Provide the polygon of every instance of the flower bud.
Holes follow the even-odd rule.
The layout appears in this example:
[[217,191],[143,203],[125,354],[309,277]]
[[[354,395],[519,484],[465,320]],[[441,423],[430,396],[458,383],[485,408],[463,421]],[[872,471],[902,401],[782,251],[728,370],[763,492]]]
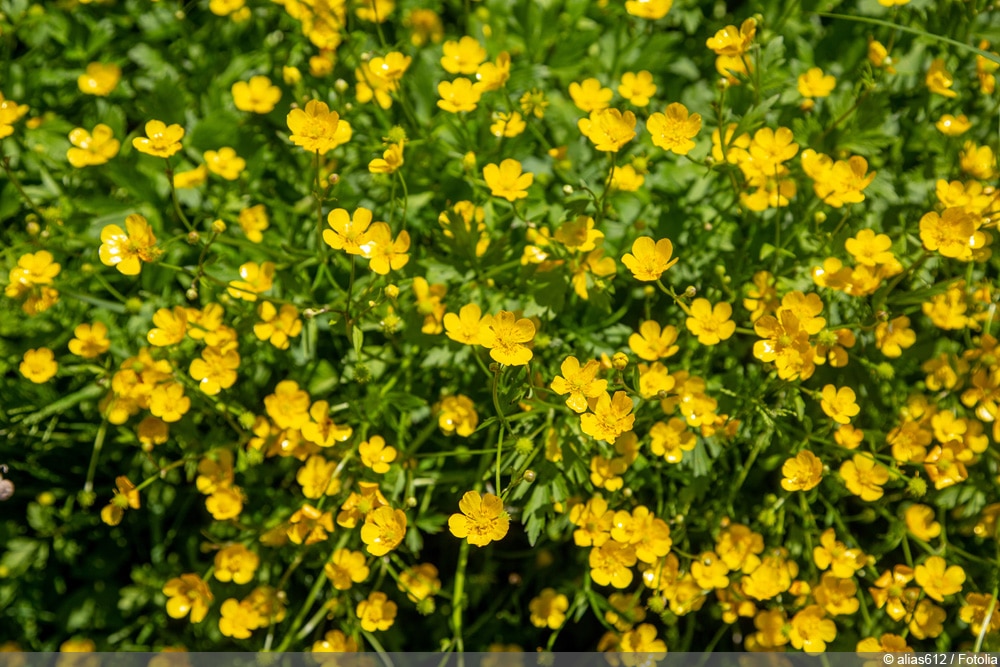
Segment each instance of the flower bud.
[[92,491],[81,490],[77,495],[77,499],[82,508],[88,508],[92,506],[96,500],[96,494]]
[[927,492],[928,488],[927,481],[918,475],[907,479],[907,486],[906,493],[912,497],[917,498],[923,497]]
[[821,211],[817,211],[814,215],[814,222],[817,224],[822,224],[827,220],[827,216],[825,212]]
[[536,478],[536,472],[530,469],[523,472],[523,478],[525,482],[530,483],[534,482]]
[[629,361],[628,356],[622,352],[618,352],[613,355],[612,360],[612,365],[615,369],[619,371],[623,371],[628,365]]
[[399,288],[393,284],[389,284],[385,289],[385,296],[390,299],[393,300],[397,299],[399,295]]
[[684,297],[689,298],[694,298],[697,294],[697,288],[694,286],[688,286],[683,294]]
[[190,301],[194,301],[198,299],[199,294],[197,288],[193,286],[188,289],[185,293],[186,298]]
[[143,305],[142,299],[136,297],[132,297],[127,299],[124,305],[127,312],[131,314],[135,314],[139,313]]
[[226,231],[227,227],[225,222],[220,219],[215,219],[212,224],[212,231],[217,234],[220,234]]
[[661,597],[650,597],[647,602],[647,606],[650,611],[655,614],[659,614],[663,612],[665,608],[665,600]]
[[192,245],[197,244],[200,240],[200,234],[196,231],[190,231],[187,236],[187,242]]
[[334,88],[338,94],[342,94],[346,92],[349,88],[349,84],[343,78],[338,78],[334,84]]
[[534,444],[530,439],[523,437],[517,440],[514,445],[515,450],[518,454],[525,455],[531,454],[534,449]]
[[336,186],[339,182],[340,178],[338,173],[331,173],[327,179],[330,186]]

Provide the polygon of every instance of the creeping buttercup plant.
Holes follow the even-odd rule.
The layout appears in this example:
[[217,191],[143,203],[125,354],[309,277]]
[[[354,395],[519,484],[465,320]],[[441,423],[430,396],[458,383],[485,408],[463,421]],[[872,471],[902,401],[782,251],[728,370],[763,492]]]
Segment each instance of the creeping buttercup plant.
[[857,0],[811,3],[656,0],[300,1],[11,0],[0,9],[0,372],[0,465],[0,633],[3,650],[60,651],[724,650],[887,651],[1000,649],[1000,368],[997,239],[998,7],[987,1]]

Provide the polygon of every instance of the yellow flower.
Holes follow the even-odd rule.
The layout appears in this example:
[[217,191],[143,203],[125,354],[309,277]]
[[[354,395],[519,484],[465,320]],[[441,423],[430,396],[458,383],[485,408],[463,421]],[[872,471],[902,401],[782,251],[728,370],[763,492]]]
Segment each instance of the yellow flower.
[[[313,643],[311,650],[314,653],[323,653],[327,652],[342,653],[352,653],[358,651],[358,646],[355,640],[349,636],[345,635],[341,630],[330,630],[324,636],[324,638]],[[321,658],[317,658],[321,664],[326,664]]]
[[367,599],[361,601],[356,608],[356,615],[360,619],[362,629],[368,632],[388,629],[393,625],[397,612],[397,605],[388,599],[387,595],[382,592],[371,592]]
[[519,366],[527,364],[532,358],[533,353],[525,344],[531,342],[535,335],[535,327],[531,320],[524,318],[517,319],[513,313],[508,311],[499,311],[480,332],[480,345],[490,350],[490,356],[499,363],[512,366]]
[[982,223],[980,216],[969,212],[963,207],[951,207],[945,209],[941,215],[934,211],[929,212],[922,217],[919,224],[921,239],[925,248],[931,251],[938,251],[942,256],[963,261],[972,260],[974,250],[984,247],[986,243],[986,235],[978,229]]
[[254,243],[260,243],[263,239],[262,232],[269,228],[269,220],[266,207],[262,204],[258,204],[241,210],[238,217],[238,222],[242,230],[249,240]]
[[926,505],[918,504],[914,504],[905,509],[904,518],[908,531],[921,540],[927,542],[941,534],[941,525],[934,520],[935,516],[934,509]]
[[236,180],[246,167],[246,161],[238,156],[233,148],[229,147],[223,147],[216,151],[209,150],[205,152],[203,156],[208,170],[226,180]]
[[527,188],[531,186],[535,176],[530,173],[522,173],[522,166],[519,161],[512,159],[504,159],[499,166],[491,163],[485,166],[483,170],[483,175],[487,185],[491,190],[492,195],[504,198],[511,202],[528,197]]
[[12,100],[6,100],[1,92],[0,94],[0,139],[9,136],[13,133],[13,124],[25,115],[29,110],[29,105],[20,105]]
[[663,113],[658,112],[654,113],[648,118],[646,126],[652,137],[653,144],[662,149],[681,155],[686,155],[696,146],[692,140],[700,131],[702,120],[700,114],[689,114],[688,110],[683,104],[673,103],[668,105]]
[[585,113],[604,110],[608,107],[613,96],[613,91],[609,88],[603,87],[597,78],[589,78],[580,83],[574,82],[569,85],[569,92],[574,104]]
[[383,474],[389,471],[390,465],[397,458],[397,450],[390,446],[386,446],[384,439],[380,436],[376,435],[363,442],[359,445],[359,453],[363,464],[367,467],[371,468],[376,474]]
[[642,359],[649,361],[656,361],[675,355],[680,348],[676,345],[677,337],[677,329],[671,325],[661,328],[657,322],[651,320],[642,322],[637,333],[631,334],[628,341],[630,350]]
[[242,603],[234,598],[226,599],[220,609],[221,616],[219,622],[219,630],[225,636],[237,639],[246,639],[250,637],[253,630],[260,628],[265,623],[261,617],[245,599]]
[[95,358],[109,349],[110,343],[107,337],[108,331],[107,326],[102,322],[96,322],[92,324],[82,323],[74,329],[74,338],[69,341],[68,347],[71,353],[89,359]]
[[971,123],[965,114],[961,114],[957,117],[950,114],[944,114],[934,125],[941,133],[951,137],[959,136],[967,131],[971,128]]
[[330,110],[326,103],[316,100],[310,100],[303,109],[293,109],[287,114],[286,123],[291,132],[290,140],[296,145],[311,153],[317,153],[324,154],[345,142],[340,126],[342,122],[338,113]]
[[403,155],[404,146],[403,142],[398,142],[390,145],[383,153],[383,157],[374,159],[369,162],[368,168],[371,173],[388,174],[395,173],[404,162]]
[[910,319],[904,315],[887,322],[880,322],[875,328],[875,338],[877,347],[886,357],[895,358],[901,356],[902,350],[911,347],[916,341],[916,334],[910,327]]
[[819,605],[810,605],[795,615],[791,621],[791,628],[788,634],[790,641],[794,647],[809,653],[817,653],[825,651],[827,643],[832,642],[836,636],[836,625],[832,620],[826,619],[824,610]]
[[115,526],[120,525],[126,508],[139,509],[141,505],[139,493],[134,484],[125,476],[117,476],[116,481],[116,488],[111,502],[101,510],[102,521],[108,525]]
[[363,20],[377,23],[381,23],[387,20],[395,8],[395,0],[360,0],[354,14],[359,18]]
[[309,421],[310,415],[310,397],[308,393],[300,389],[297,383],[291,380],[284,380],[277,384],[273,393],[264,398],[265,409],[268,415],[280,429],[303,429]]
[[452,113],[474,111],[481,97],[481,91],[474,86],[470,78],[460,77],[451,82],[445,80],[439,83],[437,88],[440,99],[436,102],[438,107]]
[[931,92],[937,94],[950,98],[957,98],[957,92],[951,90],[954,80],[951,74],[948,72],[943,58],[935,58],[932,62],[925,79],[925,82]]
[[261,321],[254,325],[254,334],[259,340],[268,341],[275,347],[281,350],[288,349],[290,345],[289,339],[298,336],[301,332],[303,324],[296,307],[291,304],[282,304],[279,311],[271,302],[263,301],[258,307],[257,312]]
[[133,147],[140,152],[157,157],[169,158],[182,149],[181,140],[185,134],[185,130],[178,124],[167,125],[160,120],[151,120],[145,124],[146,137],[135,137],[132,141]]
[[236,14],[240,10],[245,7],[245,0],[210,0],[209,7],[210,11],[217,16],[224,17]]
[[627,13],[634,16],[650,20],[657,20],[664,17],[671,9],[673,0],[626,0],[625,7]]
[[58,370],[58,365],[54,358],[53,352],[47,348],[43,347],[36,349],[30,349],[24,353],[22,360],[19,366],[20,373],[27,379],[36,384],[42,384],[54,377]]
[[731,320],[732,308],[730,304],[722,302],[713,306],[707,299],[699,298],[690,305],[690,315],[686,320],[686,327],[690,332],[698,337],[699,344],[708,345],[714,345],[731,337],[735,331],[737,325]]
[[403,20],[403,24],[411,29],[411,42],[415,47],[420,47],[429,42],[436,43],[440,42],[444,36],[443,24],[440,17],[433,9],[412,9]]
[[941,603],[945,596],[961,592],[962,586],[966,578],[966,574],[961,566],[956,565],[948,566],[945,560],[938,556],[931,556],[921,564],[916,566],[914,573],[914,579],[927,596]]
[[477,427],[479,419],[475,406],[470,398],[462,394],[447,396],[434,408],[438,415],[438,425],[445,434],[449,435],[456,433],[462,437],[470,437]]
[[443,46],[443,55],[440,61],[442,67],[451,74],[474,74],[479,66],[487,57],[486,51],[474,37],[464,36],[458,41],[446,41]]
[[102,244],[99,250],[99,255],[103,264],[114,267],[121,273],[127,275],[136,275],[140,272],[142,262],[150,262],[158,257],[159,251],[155,248],[156,238],[149,223],[142,215],[130,214],[125,221],[127,233],[116,225],[105,226],[101,233]]
[[566,612],[570,606],[567,596],[558,592],[552,588],[544,588],[541,593],[529,602],[529,621],[536,627],[555,630],[562,626],[566,619]]
[[231,91],[236,108],[242,111],[263,114],[272,112],[283,93],[280,88],[272,84],[271,80],[265,76],[254,76],[248,82],[240,81],[233,84]]
[[738,29],[735,25],[730,25],[716,32],[714,36],[706,41],[706,46],[719,56],[739,57],[747,51],[756,33],[756,21],[752,18],[747,18]]
[[[969,625],[972,635],[977,636],[983,633],[983,627],[989,618],[989,624],[986,629],[986,634],[1000,632],[1000,614],[995,613],[999,606],[993,595],[988,594],[968,593],[965,598],[965,603],[960,610],[959,615],[962,621]],[[994,611],[990,615],[990,610]]]
[[649,237],[640,237],[632,244],[632,252],[624,255],[621,260],[637,280],[644,281],[657,281],[660,276],[677,262],[678,258],[671,259],[673,249],[672,242],[666,238],[655,241]]
[[798,92],[804,97],[809,98],[824,97],[829,96],[835,87],[836,83],[836,79],[831,75],[824,75],[823,70],[817,67],[813,67],[803,74],[799,76],[797,82]]
[[242,513],[243,507],[243,496],[239,487],[221,487],[216,489],[213,493],[206,498],[206,508],[216,521],[221,521],[236,518]]
[[366,232],[371,224],[373,216],[372,211],[360,206],[351,216],[346,209],[338,208],[330,212],[327,217],[327,222],[331,229],[323,231],[323,241],[333,249],[343,250],[349,254],[362,255],[363,251],[360,244],[364,242]]
[[383,556],[397,547],[402,541],[405,536],[407,525],[406,513],[399,509],[394,510],[387,506],[380,506],[371,511],[365,518],[361,531],[361,538],[370,554],[377,557]]
[[[627,657],[622,657],[622,662],[626,665],[636,664],[640,665],[653,664],[663,659],[667,650],[666,642],[657,638],[655,625],[644,623],[635,628],[628,630],[622,634],[617,650],[623,653],[634,653],[651,654],[642,658],[638,663]],[[671,0],[634,0],[636,4],[645,1],[651,4],[670,4]]]
[[478,67],[475,73],[476,81],[474,86],[480,93],[493,91],[501,89],[509,79],[511,61],[509,52],[504,51],[499,54],[495,62],[485,62]]
[[265,262],[259,265],[255,262],[248,262],[240,265],[239,272],[242,280],[230,281],[227,291],[231,297],[252,302],[256,301],[259,294],[272,289],[275,266],[274,262]]
[[545,110],[549,105],[544,92],[534,88],[524,93],[519,99],[519,104],[522,111],[526,116],[534,115],[538,119],[544,118]]
[[197,167],[193,169],[174,173],[173,180],[174,188],[179,189],[194,188],[202,185],[207,181],[208,169],[203,163]]
[[303,495],[310,499],[317,499],[325,495],[335,494],[340,488],[340,481],[333,476],[337,466],[335,462],[329,461],[318,455],[313,455],[308,458],[296,474],[296,480],[302,488]]
[[860,413],[860,408],[857,404],[855,391],[849,387],[838,388],[831,384],[823,386],[822,394],[821,407],[826,414],[839,424],[848,424],[851,418]]
[[695,434],[688,429],[687,424],[683,419],[672,417],[668,422],[656,421],[649,430],[650,442],[650,448],[653,454],[663,457],[669,463],[675,464],[683,461],[683,452],[693,450],[697,444]]
[[423,563],[408,568],[400,573],[398,585],[399,590],[406,593],[408,598],[413,602],[419,602],[438,593],[441,588],[441,582],[438,577],[438,570],[432,563]]
[[233,544],[218,551],[214,559],[214,575],[217,580],[223,582],[232,582],[238,584],[245,584],[251,581],[260,563],[260,557],[242,544]]
[[590,118],[586,118],[578,120],[578,126],[582,134],[592,141],[598,151],[607,152],[616,152],[636,135],[634,130],[636,122],[635,114],[630,111],[622,112],[617,109],[603,109],[590,112]]
[[882,497],[884,492],[882,486],[889,480],[889,470],[870,456],[856,454],[850,461],[846,461],[841,465],[839,472],[850,492],[860,497],[865,501],[871,502]]
[[458,314],[452,313],[446,313],[443,318],[443,323],[447,337],[458,342],[468,345],[480,345],[492,322],[492,315],[482,315],[480,307],[476,304],[467,304],[460,309]]
[[451,514],[448,523],[450,532],[457,538],[466,538],[471,545],[485,546],[492,541],[498,541],[505,537],[509,528],[509,517],[500,498],[493,494],[482,495],[475,491],[466,492],[458,504],[462,513]]
[[176,578],[171,579],[164,584],[162,591],[168,598],[166,610],[170,618],[179,619],[190,615],[190,623],[200,623],[204,618],[210,605],[214,598],[206,582],[196,574],[188,573]]
[[561,364],[561,376],[557,376],[552,380],[551,389],[557,394],[562,395],[569,394],[565,404],[577,413],[583,413],[587,411],[588,405],[587,399],[601,396],[605,393],[607,386],[607,380],[595,379],[601,369],[599,361],[591,359],[581,368],[579,361],[575,356],[569,356]]
[[971,141],[966,141],[960,154],[960,165],[963,171],[980,180],[991,180],[996,173],[997,162],[996,157],[989,145],[979,146]]
[[596,439],[612,443],[623,433],[631,431],[636,417],[632,412],[634,403],[625,391],[617,391],[613,397],[606,392],[602,393],[596,400],[591,399],[591,408],[593,412],[581,415],[581,430],[586,434]]
[[509,113],[501,112],[494,114],[494,121],[490,128],[490,132],[496,137],[504,137],[511,138],[520,135],[527,127],[522,115],[518,112],[514,111]]
[[782,487],[787,491],[807,491],[817,486],[823,477],[823,465],[821,460],[808,450],[802,450],[795,457],[787,459],[782,468],[782,473],[784,477],[781,482]]
[[630,568],[636,564],[637,560],[635,547],[628,545],[624,545],[613,540],[609,540],[591,550],[588,558],[591,571],[591,577],[594,583],[603,586],[611,585],[615,588],[622,589],[627,588],[632,582],[634,575]]
[[657,87],[653,81],[653,76],[649,71],[643,70],[637,73],[633,72],[625,72],[621,78],[621,83],[618,87],[618,91],[621,96],[637,107],[644,107],[648,105],[652,96],[656,93]]
[[296,544],[303,544],[308,545],[327,540],[328,534],[334,530],[332,515],[329,511],[323,511],[306,502],[290,517],[287,532],[288,538]]
[[240,364],[240,357],[237,351],[228,346],[224,348],[210,346],[202,349],[201,358],[193,360],[190,365],[189,372],[192,378],[199,383],[199,389],[204,393],[211,396],[218,394],[222,389],[227,389],[234,384],[238,376],[237,370]]
[[111,128],[103,124],[97,124],[91,133],[82,128],[76,128],[69,133],[69,140],[74,146],[67,151],[67,159],[72,166],[76,168],[104,164],[117,155],[121,144],[114,136]]
[[105,64],[94,62],[87,65],[85,73],[79,76],[77,81],[79,89],[82,93],[97,96],[106,96],[114,90],[121,77],[121,68],[115,64]]
[[380,275],[387,275],[390,270],[399,270],[407,264],[409,259],[407,252],[410,246],[410,236],[406,230],[401,231],[393,241],[388,223],[376,222],[370,226],[363,236],[358,239],[358,246],[361,251],[362,256],[369,260],[369,268],[374,272]]
[[332,555],[330,560],[324,567],[324,571],[336,590],[349,590],[354,583],[362,583],[368,578],[369,571],[364,554],[359,551],[354,551],[344,548],[338,548]]
[[624,192],[634,192],[641,188],[645,181],[645,176],[638,172],[634,166],[630,165],[625,165],[620,167],[616,166],[613,171],[610,186],[612,190]]

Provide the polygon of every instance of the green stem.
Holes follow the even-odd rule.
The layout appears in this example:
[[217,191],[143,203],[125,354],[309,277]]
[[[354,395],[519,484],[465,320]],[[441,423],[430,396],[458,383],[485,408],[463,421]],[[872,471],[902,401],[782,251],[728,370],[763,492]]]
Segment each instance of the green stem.
[[454,635],[454,641],[459,652],[464,653],[464,640],[462,635],[464,596],[465,575],[467,566],[470,545],[467,539],[461,541],[452,599],[452,627]]

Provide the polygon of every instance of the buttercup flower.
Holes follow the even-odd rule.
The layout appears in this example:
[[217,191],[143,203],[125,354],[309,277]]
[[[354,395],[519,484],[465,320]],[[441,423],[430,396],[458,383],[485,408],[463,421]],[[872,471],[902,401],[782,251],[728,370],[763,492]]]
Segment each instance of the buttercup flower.
[[542,628],[557,629],[565,622],[569,603],[567,596],[551,588],[547,588],[529,602],[529,621],[536,627]]
[[281,98],[282,92],[280,88],[272,84],[271,80],[265,76],[254,76],[248,82],[240,81],[233,84],[231,91],[236,108],[242,111],[263,114],[271,112]]
[[518,366],[527,364],[532,358],[532,351],[524,344],[531,342],[535,335],[535,327],[531,320],[524,318],[517,319],[514,314],[508,311],[500,311],[480,333],[480,345],[490,350],[490,356],[496,361],[505,365]]
[[823,475],[823,465],[819,458],[808,450],[802,450],[795,457],[787,459],[782,468],[782,473],[784,477],[781,482],[782,487],[787,491],[807,491],[818,485]]
[[74,146],[67,151],[67,159],[73,167],[79,168],[104,164],[117,155],[121,144],[114,136],[111,128],[103,124],[97,124],[91,133],[82,128],[76,128],[69,133],[69,140]]
[[622,263],[628,267],[636,279],[642,281],[657,281],[660,276],[677,262],[678,258],[671,259],[673,249],[672,242],[668,239],[660,239],[656,241],[649,237],[639,237],[633,243],[631,253],[625,254],[622,258]]
[[171,579],[164,584],[162,591],[168,598],[166,610],[170,617],[176,619],[184,618],[190,614],[190,623],[201,623],[208,611],[209,606],[214,598],[207,584],[197,574],[189,573],[176,578]]
[[324,571],[336,590],[349,590],[354,583],[360,583],[365,581],[369,574],[369,569],[366,564],[366,559],[363,553],[358,551],[351,551],[345,548],[335,550],[330,560],[324,567]]
[[134,137],[131,143],[135,149],[146,154],[158,157],[168,158],[180,151],[182,147],[180,142],[186,131],[178,124],[167,125],[160,120],[151,120],[145,124],[146,137]]
[[141,505],[139,493],[134,484],[125,476],[117,476],[116,481],[116,487],[112,501],[102,509],[101,514],[102,521],[107,525],[114,526],[121,524],[126,508],[139,509]]
[[111,63],[107,64],[92,62],[87,65],[85,73],[79,76],[77,81],[80,91],[85,94],[100,96],[107,96],[115,89],[121,77],[121,70],[118,65]]
[[330,110],[326,103],[316,100],[309,100],[304,109],[294,109],[286,116],[286,122],[291,133],[290,138],[293,143],[311,153],[317,152],[322,155],[343,143],[340,128],[341,121],[338,113]]
[[226,180],[236,180],[246,167],[246,161],[238,156],[233,148],[229,147],[222,147],[217,151],[209,150],[204,153],[204,159],[209,171],[221,177]]
[[470,544],[477,546],[485,546],[492,541],[498,541],[507,535],[509,527],[509,517],[499,497],[492,494],[481,495],[475,491],[465,493],[459,503],[460,513],[452,514],[448,522],[450,532],[457,538],[466,538]]
[[958,93],[950,89],[954,83],[952,75],[948,72],[943,58],[935,58],[932,62],[925,79],[925,82],[931,92],[937,94],[950,98],[956,98]]
[[580,83],[574,82],[569,85],[569,93],[575,105],[582,111],[586,113],[603,110],[608,107],[613,96],[613,91],[609,88],[603,87],[597,78],[589,78]]
[[443,81],[438,84],[438,93],[441,99],[437,101],[437,106],[446,111],[453,113],[474,111],[481,97],[481,91],[475,87],[470,79],[464,77],[460,77],[452,81]]
[[242,544],[235,544],[226,547],[217,552],[214,561],[214,575],[217,580],[224,582],[232,582],[238,584],[245,584],[251,581],[260,563],[259,557]]
[[36,349],[31,349],[25,352],[18,369],[22,375],[33,383],[42,384],[53,378],[58,370],[58,365],[51,350],[43,347]]
[[882,498],[884,492],[882,486],[889,480],[889,470],[870,456],[855,454],[852,459],[843,463],[839,470],[841,476],[850,492],[869,502]]
[[707,299],[699,298],[693,301],[689,309],[691,313],[686,320],[686,328],[698,338],[698,342],[703,345],[715,345],[722,341],[730,338],[736,330],[736,323],[731,320],[732,308],[730,304],[723,302],[712,305]]
[[589,360],[582,368],[576,357],[570,356],[563,361],[561,368],[562,375],[554,378],[550,387],[556,394],[563,395],[569,394],[565,404],[577,413],[585,413],[588,407],[587,399],[598,397],[604,394],[607,386],[607,380],[595,379],[600,370],[600,364],[595,360]]
[[383,556],[397,547],[402,541],[406,533],[407,521],[405,513],[398,509],[394,510],[386,505],[375,509],[367,515],[361,530],[361,538],[370,554],[374,556]]
[[512,159],[505,159],[499,165],[493,164],[487,164],[483,170],[484,179],[493,196],[502,197],[512,202],[528,197],[527,189],[533,184],[534,176],[530,173],[522,173],[522,166],[519,161]]
[[634,16],[650,20],[657,20],[664,17],[671,9],[673,0],[626,0],[625,7],[627,13]]
[[361,627],[368,632],[372,632],[389,629],[393,625],[397,611],[397,605],[388,599],[387,595],[382,592],[371,592],[366,600],[362,600],[357,606],[356,613],[361,622]]
[[621,78],[621,83],[618,87],[618,91],[621,96],[626,99],[632,104],[639,107],[644,107],[648,105],[652,96],[656,93],[657,87],[653,81],[652,75],[648,70],[643,70],[639,72],[625,72]]
[[635,115],[630,111],[621,112],[617,109],[604,109],[599,111],[592,111],[589,118],[580,119],[577,124],[581,132],[594,143],[596,150],[606,152],[616,152],[636,135],[634,130],[636,122]]
[[826,414],[839,424],[848,424],[851,418],[859,414],[860,408],[856,403],[856,394],[850,387],[837,388],[833,385],[825,385],[822,391],[821,407]]
[[921,564],[916,566],[914,573],[915,582],[923,589],[927,596],[939,602],[943,602],[944,597],[961,592],[962,586],[966,579],[966,575],[962,567],[956,565],[948,566],[945,560],[939,556],[931,556]]
[[683,104],[673,103],[668,105],[663,113],[657,112],[651,115],[647,120],[646,127],[652,136],[653,144],[662,149],[681,155],[686,155],[696,146],[692,140],[700,131],[702,120],[700,114],[689,114],[688,110]]

